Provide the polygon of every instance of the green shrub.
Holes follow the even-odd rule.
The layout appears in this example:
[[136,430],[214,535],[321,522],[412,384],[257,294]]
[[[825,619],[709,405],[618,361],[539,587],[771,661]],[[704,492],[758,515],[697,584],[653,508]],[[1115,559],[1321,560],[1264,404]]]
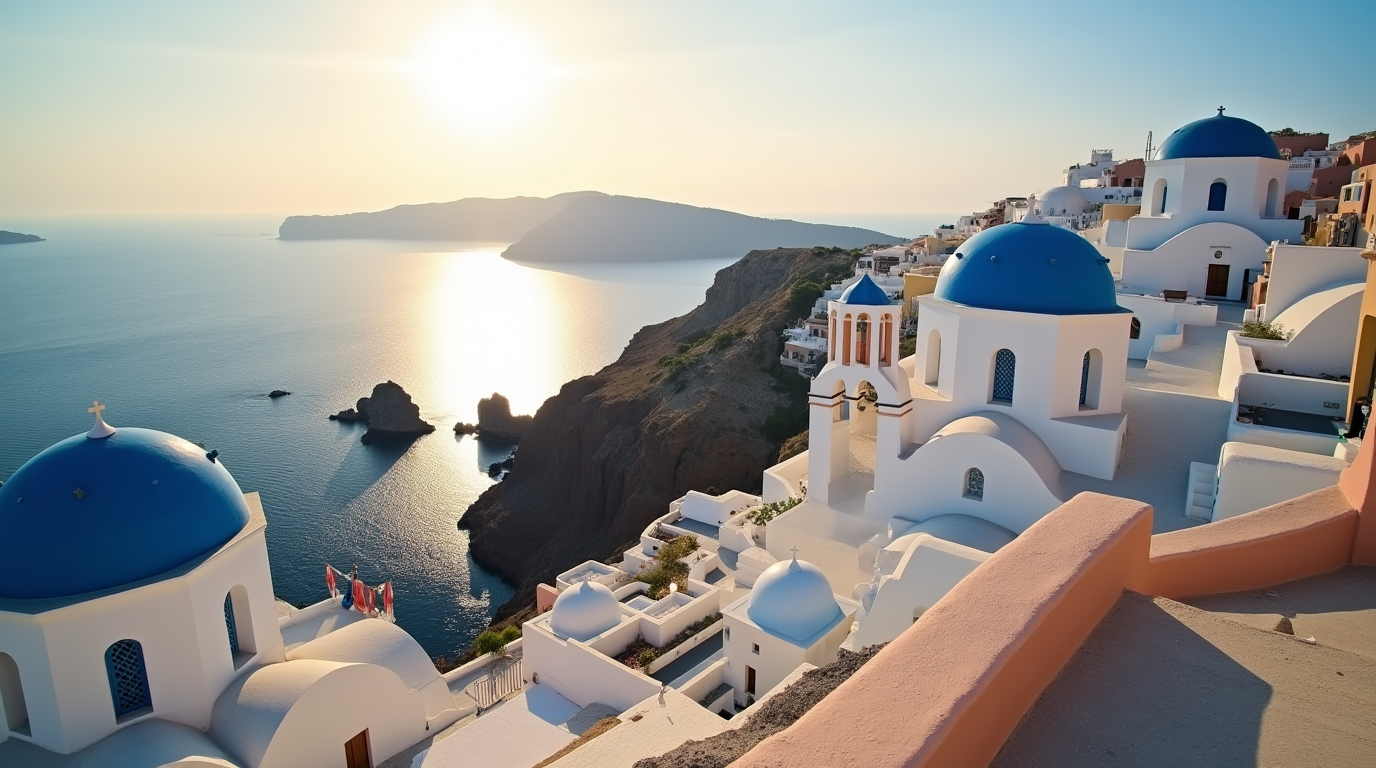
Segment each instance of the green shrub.
[[522,635],[522,630],[520,626],[514,625],[509,625],[501,628],[501,637],[508,643],[520,638]]
[[806,430],[786,440],[781,447],[779,453],[777,461],[782,462],[800,454],[808,449],[809,445],[809,431]]
[[649,671],[648,669],[658,656],[657,652],[652,648],[648,648],[641,651],[636,657],[637,665],[643,670]]
[[[510,641],[506,636],[506,631],[515,627],[508,627],[501,630],[488,629],[483,631],[476,639],[474,646],[479,655],[493,654],[502,655],[505,651],[506,646]],[[517,636],[519,636],[520,629],[516,629]]]
[[796,506],[802,502],[802,498],[792,497],[783,501],[764,504],[747,513],[746,518],[749,522],[759,525],[764,525],[773,519]]
[[1253,320],[1243,322],[1241,336],[1245,337],[1272,340],[1288,340],[1293,332],[1287,331],[1282,324]]

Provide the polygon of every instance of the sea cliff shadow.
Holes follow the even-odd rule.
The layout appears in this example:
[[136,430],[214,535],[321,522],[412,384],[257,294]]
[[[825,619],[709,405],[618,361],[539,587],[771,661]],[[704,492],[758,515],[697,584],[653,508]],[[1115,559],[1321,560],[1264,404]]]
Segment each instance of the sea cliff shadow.
[[363,424],[337,422],[339,437],[353,441],[352,445],[325,484],[323,495],[333,504],[338,503],[339,509],[356,498],[383,477],[414,445],[415,440],[399,441],[386,441],[363,444],[360,439],[367,429]]

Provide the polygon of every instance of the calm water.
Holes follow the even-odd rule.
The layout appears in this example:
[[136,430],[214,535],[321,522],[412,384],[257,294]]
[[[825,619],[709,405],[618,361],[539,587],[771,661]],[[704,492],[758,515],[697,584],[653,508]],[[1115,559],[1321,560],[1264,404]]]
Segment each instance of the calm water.
[[[216,449],[245,491],[261,491],[268,522],[267,537],[277,595],[295,604],[324,598],[323,565],[357,566],[366,582],[394,581],[399,622],[433,655],[465,647],[512,590],[468,558],[467,533],[456,530],[456,519],[491,482],[482,469],[504,454],[451,434],[456,420],[474,421],[477,399],[500,390],[521,413],[531,413],[566,381],[595,371],[615,359],[636,329],[696,307],[721,261],[629,266],[583,265],[552,271],[504,262],[497,246],[367,241],[285,242],[274,240],[275,220],[28,222],[48,243],[0,247],[0,480],[45,447],[90,427],[89,402],[105,401],[110,424],[159,428]],[[362,428],[326,420],[388,378],[403,385],[438,431],[405,448],[363,446]],[[274,387],[293,391],[290,397],[267,399]]]

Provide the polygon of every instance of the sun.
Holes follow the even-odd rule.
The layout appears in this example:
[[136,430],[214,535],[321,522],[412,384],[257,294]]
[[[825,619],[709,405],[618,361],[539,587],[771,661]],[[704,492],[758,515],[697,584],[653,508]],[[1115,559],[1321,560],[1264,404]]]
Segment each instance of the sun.
[[441,25],[426,40],[411,67],[419,82],[441,112],[467,126],[482,129],[500,128],[518,122],[534,109],[552,78],[553,71],[532,37],[521,27],[488,14],[471,14]]

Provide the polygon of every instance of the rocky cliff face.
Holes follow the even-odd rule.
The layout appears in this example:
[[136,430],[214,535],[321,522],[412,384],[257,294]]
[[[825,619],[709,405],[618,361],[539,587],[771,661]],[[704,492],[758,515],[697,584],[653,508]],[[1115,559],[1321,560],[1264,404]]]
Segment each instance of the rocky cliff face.
[[618,360],[596,374],[570,382],[541,406],[522,442],[519,457],[507,480],[488,489],[467,511],[458,524],[472,531],[471,550],[476,561],[519,587],[516,596],[498,612],[498,620],[518,618],[531,607],[535,585],[586,559],[604,560],[634,542],[647,522],[667,512],[668,503],[689,490],[760,489],[762,471],[775,462],[782,440],[807,425],[780,435],[780,415],[805,413],[805,381],[778,366],[782,329],[809,310],[818,288],[801,284],[848,270],[849,254],[793,249],[756,251],[719,272],[702,305],[684,316],[639,330]]
[[514,442],[521,440],[530,427],[534,417],[527,415],[512,415],[509,399],[499,393],[494,393],[491,397],[480,399],[477,405],[477,424],[457,423],[454,428],[455,434],[476,434],[481,437]]

